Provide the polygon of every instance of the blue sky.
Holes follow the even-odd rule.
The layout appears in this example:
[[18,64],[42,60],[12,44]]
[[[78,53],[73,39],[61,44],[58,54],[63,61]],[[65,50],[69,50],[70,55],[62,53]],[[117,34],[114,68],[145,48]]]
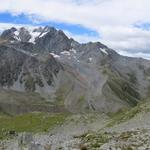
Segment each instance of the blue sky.
[[136,22],[135,27],[138,28],[149,31],[150,29],[150,22],[145,22],[141,23],[137,23]]
[[45,21],[41,22],[34,22],[27,17],[27,16],[23,14],[15,15],[11,15],[11,13],[5,12],[4,13],[0,13],[0,22],[3,23],[20,24],[26,25],[27,23],[27,25],[40,26],[46,26],[46,25],[55,27],[56,28],[63,30],[67,30],[71,32],[73,34],[88,34],[94,36],[98,36],[98,33],[95,31],[88,28],[83,27],[80,25],[67,24],[63,23],[59,23],[50,21],[44,22]]
[[46,25],[53,26],[64,31],[69,37],[72,37],[76,40],[80,42],[99,41],[105,44],[114,49],[121,54],[125,55],[141,57],[148,58],[150,59],[150,49],[149,51],[150,43],[150,0],[86,0],[6,0],[1,3],[0,8],[0,30],[8,28],[12,26],[20,25],[23,26],[44,26]]
[[32,21],[27,18],[29,17],[24,16],[26,15],[20,14],[16,16],[11,15],[11,13],[5,12],[4,13],[0,13],[0,22],[4,23],[8,23],[21,24],[32,24]]

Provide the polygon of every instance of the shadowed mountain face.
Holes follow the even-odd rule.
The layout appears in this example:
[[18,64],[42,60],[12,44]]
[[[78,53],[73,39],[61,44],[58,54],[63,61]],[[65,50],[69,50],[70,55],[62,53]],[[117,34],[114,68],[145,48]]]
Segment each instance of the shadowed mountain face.
[[[54,28],[49,27],[33,29],[26,29],[22,27],[21,29],[12,28],[3,32],[0,37],[0,94],[3,93],[0,99],[1,107],[5,112],[6,110],[2,106],[5,98],[5,105],[7,104],[13,106],[13,102],[17,102],[18,105],[23,105],[30,102],[31,99],[26,98],[23,104],[19,102],[19,98],[14,96],[11,98],[9,93],[13,91],[13,94],[18,91],[20,99],[24,98],[26,93],[26,97],[31,94],[37,94],[42,100],[44,104],[48,102],[52,106],[56,107],[61,107],[69,111],[74,112],[99,111],[100,112],[115,112],[123,108],[135,106],[139,101],[148,96],[149,92],[150,68],[150,61],[139,58],[131,58],[122,56],[118,54],[113,50],[102,44],[100,42],[94,43],[81,44],[69,38],[61,31],[59,31]],[[35,105],[38,101],[36,95],[33,99]]]

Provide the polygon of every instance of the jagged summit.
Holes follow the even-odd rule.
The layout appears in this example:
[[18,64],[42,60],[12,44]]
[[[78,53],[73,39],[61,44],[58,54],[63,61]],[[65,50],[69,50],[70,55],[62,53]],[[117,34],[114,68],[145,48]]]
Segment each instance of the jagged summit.
[[91,49],[95,50],[99,51],[101,49],[102,52],[106,54],[108,54],[108,47],[99,42],[94,42],[96,43],[90,42],[85,44],[81,44],[76,41],[73,39],[72,38],[70,39],[65,35],[63,31],[59,30],[58,30],[53,27],[45,26],[47,27],[42,27],[31,29],[23,27],[19,28],[15,28],[13,27],[10,29],[6,30],[2,33],[0,37],[1,41],[7,44],[8,46],[8,44],[12,47],[21,49],[34,53],[41,52],[39,53],[47,52],[55,55],[52,56],[56,57],[60,57],[60,55],[65,54],[70,55],[70,51],[77,51],[80,53],[84,52],[82,51],[87,51]]
[[[64,31],[58,30],[57,31],[54,27],[46,26],[44,27],[39,27],[32,29],[34,28],[27,28],[23,27],[17,28],[13,27],[7,30],[3,31],[2,35],[1,33],[1,38],[9,40],[16,40],[24,42],[32,42],[34,43],[36,38],[40,38],[47,34],[47,33],[52,34],[57,34],[65,37],[66,35],[62,32]],[[12,37],[14,38],[9,38]]]

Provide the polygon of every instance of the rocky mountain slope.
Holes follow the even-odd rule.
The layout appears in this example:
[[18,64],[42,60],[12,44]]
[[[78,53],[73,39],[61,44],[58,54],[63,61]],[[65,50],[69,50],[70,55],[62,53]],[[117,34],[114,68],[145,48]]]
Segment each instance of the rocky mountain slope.
[[[23,27],[19,29],[12,28],[5,31],[1,34],[0,39],[0,92],[3,96],[0,100],[1,105],[0,106],[2,111],[6,113],[11,113],[5,109],[8,105],[14,106],[13,102],[17,100],[16,95],[10,99],[8,93],[13,92],[19,92],[19,99],[24,99],[24,95],[36,94],[28,102],[27,97],[24,103],[17,102],[18,107],[26,104],[30,105],[30,101],[34,101],[35,106],[38,102],[36,99],[39,94],[44,103],[48,103],[53,109],[58,108],[63,108],[63,110],[73,112],[84,112],[95,111],[108,113],[109,112],[116,112],[123,108],[128,108],[137,105],[138,102],[147,97],[149,93],[150,65],[150,61],[139,58],[132,58],[119,55],[118,53],[99,42],[95,43],[89,42],[91,43],[81,44],[69,38],[61,31],[51,27],[43,27],[32,29],[27,29]],[[20,114],[24,112],[24,110],[19,110]]]

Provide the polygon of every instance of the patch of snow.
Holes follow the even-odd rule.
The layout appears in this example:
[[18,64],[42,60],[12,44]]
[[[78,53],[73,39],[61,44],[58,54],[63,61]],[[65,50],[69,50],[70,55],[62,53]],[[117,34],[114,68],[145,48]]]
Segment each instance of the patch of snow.
[[17,36],[19,36],[19,31],[18,30],[13,33]]
[[19,37],[15,36],[14,38],[19,41],[21,41]]
[[10,43],[14,43],[14,41],[10,41]]
[[48,32],[45,32],[43,33],[38,37],[40,38],[46,35]]
[[77,53],[75,49],[72,49],[69,51],[75,54]]
[[70,56],[70,52],[68,51],[64,51],[59,54]]
[[72,57],[75,59],[77,59],[77,57],[75,56]]
[[17,36],[15,34],[14,38],[19,41],[21,41],[21,39]]
[[93,59],[91,57],[87,59],[90,61],[90,63]]
[[39,55],[36,53],[30,55],[33,56],[33,57]]
[[108,55],[108,51],[107,53],[106,49],[102,48],[99,49],[104,53]]
[[40,34],[40,32],[31,32],[30,35],[31,35],[31,39],[28,41],[35,44],[35,40]]
[[43,28],[39,28],[38,30],[38,27],[35,31],[35,29],[29,30],[31,37],[32,38],[28,41],[35,44],[35,40],[38,36],[40,38],[46,35],[49,31],[47,30],[43,31]]
[[49,53],[55,58],[60,58],[60,56],[53,53]]
[[19,41],[21,41],[21,39],[19,37],[19,31],[18,30],[14,32],[14,38]]

